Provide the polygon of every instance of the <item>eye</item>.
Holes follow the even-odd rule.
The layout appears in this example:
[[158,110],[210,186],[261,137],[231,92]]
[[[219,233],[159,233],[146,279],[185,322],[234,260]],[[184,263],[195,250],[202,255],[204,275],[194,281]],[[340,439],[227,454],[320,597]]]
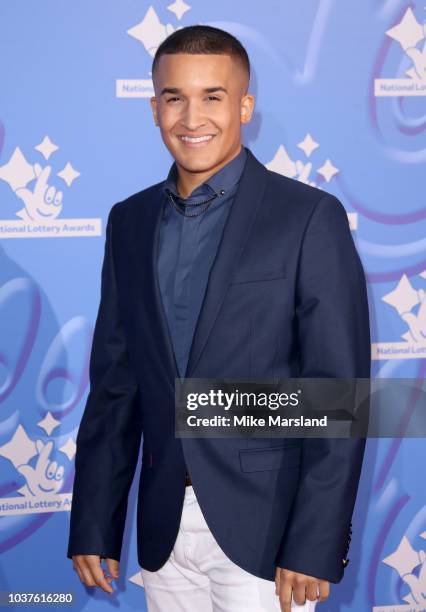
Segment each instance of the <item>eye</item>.
[[56,189],[52,186],[50,186],[47,191],[45,195],[45,201],[47,204],[51,204],[53,201],[56,193]]
[[45,472],[47,478],[50,479],[54,478],[58,466],[56,461],[52,461],[48,466],[47,464]]
[[216,96],[211,95],[213,96],[208,96],[208,97],[209,100],[213,100],[220,101],[220,98]]
[[60,191],[58,191],[55,196],[53,202],[55,206],[60,206],[62,202],[63,197],[63,193]]
[[176,97],[174,97],[167,99],[167,103],[172,102],[173,102],[180,99],[181,98],[174,96]]

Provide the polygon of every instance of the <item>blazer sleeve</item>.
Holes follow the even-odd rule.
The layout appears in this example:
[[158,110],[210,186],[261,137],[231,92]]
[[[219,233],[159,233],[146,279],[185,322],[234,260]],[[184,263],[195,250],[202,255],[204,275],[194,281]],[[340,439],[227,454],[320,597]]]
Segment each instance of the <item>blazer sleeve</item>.
[[[298,330],[300,378],[369,378],[371,358],[369,316],[365,275],[352,238],[346,211],[338,199],[327,193],[318,202],[310,218],[303,240],[299,262],[296,303],[296,323]],[[351,535],[351,520],[356,498],[366,442],[365,438],[349,439],[303,438],[302,443],[302,460],[299,484],[277,557],[277,566],[337,583],[342,579]]]
[[127,508],[127,498],[136,468],[142,433],[142,415],[139,403],[138,385],[128,357],[125,335],[119,309],[113,252],[113,220],[116,204],[109,213],[106,229],[106,237],[101,280],[101,295],[94,333],[89,366],[90,390],[76,439],[75,473],[70,521],[70,527],[67,557],[78,554],[94,554],[119,560],[120,556]]

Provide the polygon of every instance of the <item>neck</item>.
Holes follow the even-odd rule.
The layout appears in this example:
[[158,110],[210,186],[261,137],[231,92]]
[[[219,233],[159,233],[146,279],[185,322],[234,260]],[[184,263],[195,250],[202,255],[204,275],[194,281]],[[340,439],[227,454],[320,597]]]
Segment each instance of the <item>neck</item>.
[[176,185],[179,195],[183,198],[187,198],[198,186],[202,184],[238,155],[240,153],[242,146],[240,142],[236,150],[235,150],[225,159],[221,163],[207,171],[203,172],[192,172],[185,169],[176,162],[178,176],[177,178]]

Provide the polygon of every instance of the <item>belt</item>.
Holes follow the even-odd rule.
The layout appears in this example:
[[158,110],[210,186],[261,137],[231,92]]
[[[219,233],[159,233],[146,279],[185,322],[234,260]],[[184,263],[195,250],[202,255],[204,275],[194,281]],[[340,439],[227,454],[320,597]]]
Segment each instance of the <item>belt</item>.
[[191,478],[190,477],[188,473],[186,473],[185,486],[192,486]]

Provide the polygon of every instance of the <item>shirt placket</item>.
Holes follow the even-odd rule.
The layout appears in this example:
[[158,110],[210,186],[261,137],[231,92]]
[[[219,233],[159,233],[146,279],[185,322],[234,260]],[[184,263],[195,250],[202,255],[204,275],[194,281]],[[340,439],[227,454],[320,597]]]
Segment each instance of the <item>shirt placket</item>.
[[174,301],[174,324],[176,343],[176,357],[180,371],[180,376],[184,375],[185,358],[187,351],[187,345],[190,339],[189,324],[191,297],[191,292],[192,272],[197,256],[199,231],[202,215],[190,218],[182,217],[181,226],[181,236],[177,269],[175,279],[173,299]]

